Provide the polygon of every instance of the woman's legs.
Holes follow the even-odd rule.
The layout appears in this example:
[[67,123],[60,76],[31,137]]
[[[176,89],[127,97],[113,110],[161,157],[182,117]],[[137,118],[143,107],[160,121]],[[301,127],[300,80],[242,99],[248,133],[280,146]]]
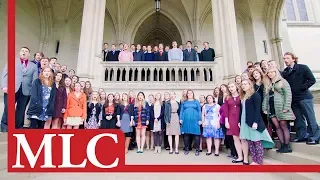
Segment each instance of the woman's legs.
[[207,148],[207,155],[210,155],[212,152],[212,138],[206,138]]
[[132,137],[126,137],[125,144],[125,152],[127,155],[129,146],[131,138]]
[[136,128],[136,139],[137,145],[138,151],[137,149],[138,152],[141,151],[141,131],[143,130]]
[[233,136],[234,143],[237,153],[238,157],[236,161],[240,161],[244,160],[242,152],[242,148],[241,143],[239,137],[240,136]]
[[142,128],[141,131],[141,150],[143,153],[144,144],[145,146],[146,132],[146,128]]
[[168,140],[170,149],[169,153],[170,151],[170,153],[173,152],[172,143],[172,135],[168,135]]
[[72,126],[68,125],[67,124],[67,129],[72,129]]
[[189,142],[190,144],[189,137],[190,139],[189,134],[184,134],[183,136],[184,140],[184,144],[185,148],[184,146],[185,154],[186,156],[189,152],[189,145],[190,147]]
[[195,140],[196,151],[195,155],[198,156],[200,152],[200,135],[193,135]]
[[283,132],[280,126],[278,119],[275,117],[271,119],[273,120],[272,121],[275,127],[277,135],[281,144],[285,143],[284,142],[284,137]]
[[255,155],[255,160],[252,161],[255,162],[251,164],[253,165],[257,164],[261,165],[263,164],[264,152],[264,151],[261,141],[255,141],[257,142],[252,142],[254,147]]
[[38,127],[38,120],[36,119],[31,118],[30,121],[30,129],[37,129]]
[[45,120],[44,129],[50,129],[50,128],[52,121],[53,120],[47,120],[46,122]]
[[252,157],[252,162],[253,160],[252,164],[256,163],[257,161],[257,155],[254,142],[252,141],[248,141],[248,144],[250,152]]
[[283,153],[292,152],[292,150],[289,145],[290,139],[290,132],[289,130],[287,121],[282,120],[281,122],[280,120],[280,126],[283,132],[284,138],[284,148]]
[[60,118],[56,118],[52,119],[52,129],[60,129],[60,125],[59,127],[60,122]]
[[73,126],[73,129],[79,129],[79,125],[75,126]]
[[152,133],[150,131],[146,131],[146,136],[145,134],[146,138],[145,136],[146,142],[145,140],[146,143],[146,147],[147,145],[146,150],[148,150],[150,149],[150,135],[151,137],[150,133]]
[[153,135],[154,135],[150,130],[150,142],[151,140],[150,145],[150,149],[153,150],[154,146],[154,140]]
[[220,143],[221,143],[219,138],[214,138],[215,150],[215,154],[216,156],[220,154],[219,153]]
[[249,161],[248,157],[249,153],[249,149],[247,140],[243,139],[241,139],[241,145],[243,153],[243,161],[244,163],[248,163]]
[[178,150],[179,146],[179,135],[175,135],[175,152],[178,153],[179,152],[179,148]]

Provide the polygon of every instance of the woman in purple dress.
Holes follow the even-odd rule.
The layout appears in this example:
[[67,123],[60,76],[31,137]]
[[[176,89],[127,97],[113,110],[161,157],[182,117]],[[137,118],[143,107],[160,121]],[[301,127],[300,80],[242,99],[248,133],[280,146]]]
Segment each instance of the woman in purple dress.
[[240,129],[238,125],[240,117],[240,113],[241,105],[240,97],[238,93],[237,87],[235,82],[231,82],[233,83],[229,83],[228,88],[230,92],[230,96],[228,98],[225,103],[224,109],[225,113],[225,125],[227,129],[227,135],[229,135],[233,137],[234,144],[232,145],[235,147],[237,155],[232,161],[232,163],[239,163],[243,162],[242,148],[241,143],[239,137],[240,133]]
[[64,112],[65,113],[67,101],[67,94],[66,89],[64,85],[63,74],[60,72],[56,73],[55,76],[56,92],[54,108],[54,112],[52,122],[52,129],[60,129],[62,124],[63,116]]

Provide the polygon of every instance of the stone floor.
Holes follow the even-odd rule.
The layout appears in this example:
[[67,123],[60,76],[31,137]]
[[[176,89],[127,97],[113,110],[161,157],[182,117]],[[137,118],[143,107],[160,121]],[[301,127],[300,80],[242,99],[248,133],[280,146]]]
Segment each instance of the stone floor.
[[[62,180],[83,180],[92,179],[97,180],[101,179],[116,180],[145,180],[176,179],[189,180],[199,179],[203,180],[216,179],[225,179],[240,180],[249,179],[270,180],[285,179],[271,173],[257,173],[253,174],[247,173],[160,173],[120,173],[80,173],[82,174],[74,173],[10,173],[7,172],[7,150],[6,133],[0,133],[0,180],[53,180],[57,179]],[[152,151],[147,151],[143,154],[138,154],[133,151],[126,155],[126,164],[197,164],[231,164],[229,160],[223,152],[219,157],[212,156],[208,157],[203,153],[197,158],[193,153],[186,156],[182,153],[178,155],[169,155],[167,151],[163,151],[161,155],[154,155]],[[0,115],[2,114],[3,108],[2,100],[0,100]],[[319,105],[318,109],[320,109]]]

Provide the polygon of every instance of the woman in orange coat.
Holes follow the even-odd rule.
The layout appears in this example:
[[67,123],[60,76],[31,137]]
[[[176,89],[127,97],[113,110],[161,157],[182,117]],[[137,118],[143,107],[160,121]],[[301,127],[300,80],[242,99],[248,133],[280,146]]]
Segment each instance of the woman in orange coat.
[[67,129],[78,129],[79,127],[79,125],[83,124],[84,120],[86,119],[87,113],[87,99],[85,94],[81,92],[81,87],[80,83],[75,83],[74,87],[74,91],[72,92],[68,95],[67,106],[66,111],[64,115],[64,122],[66,126],[67,124]]

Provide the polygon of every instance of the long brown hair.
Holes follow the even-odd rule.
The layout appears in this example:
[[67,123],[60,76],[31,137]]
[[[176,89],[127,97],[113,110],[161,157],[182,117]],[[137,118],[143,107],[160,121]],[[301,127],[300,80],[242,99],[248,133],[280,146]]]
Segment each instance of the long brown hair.
[[256,71],[260,74],[261,78],[261,84],[263,84],[264,83],[265,75],[260,69],[255,68],[250,75],[250,78],[249,79],[254,83],[256,83],[256,78],[255,80],[253,73],[254,75],[255,70]]
[[[52,74],[52,70],[49,66],[45,66],[47,67],[43,67],[41,70],[41,74],[40,72],[39,78],[42,84],[43,84],[49,87],[52,87],[54,81],[53,72]],[[50,76],[48,78],[48,82],[45,81],[45,77],[43,75],[44,70],[45,70],[48,69],[50,70]]]
[[65,87],[64,82],[63,73],[61,72],[56,72],[54,75],[54,81],[56,81],[56,78],[58,74],[61,74],[62,77],[60,81],[59,82],[58,86],[61,87]]
[[137,95],[136,99],[135,100],[135,105],[133,106],[138,107],[139,107],[140,104],[138,103],[140,102],[138,97],[139,97],[140,94],[144,95],[143,96],[142,104],[141,104],[144,109],[146,106],[145,94],[143,92],[139,92]]
[[[88,99],[91,93],[92,95],[93,89],[92,91],[92,86],[90,81],[86,81],[85,83],[85,87],[84,87],[83,91],[86,95]],[[87,83],[91,84],[90,85],[90,86],[88,89],[86,86]]]

